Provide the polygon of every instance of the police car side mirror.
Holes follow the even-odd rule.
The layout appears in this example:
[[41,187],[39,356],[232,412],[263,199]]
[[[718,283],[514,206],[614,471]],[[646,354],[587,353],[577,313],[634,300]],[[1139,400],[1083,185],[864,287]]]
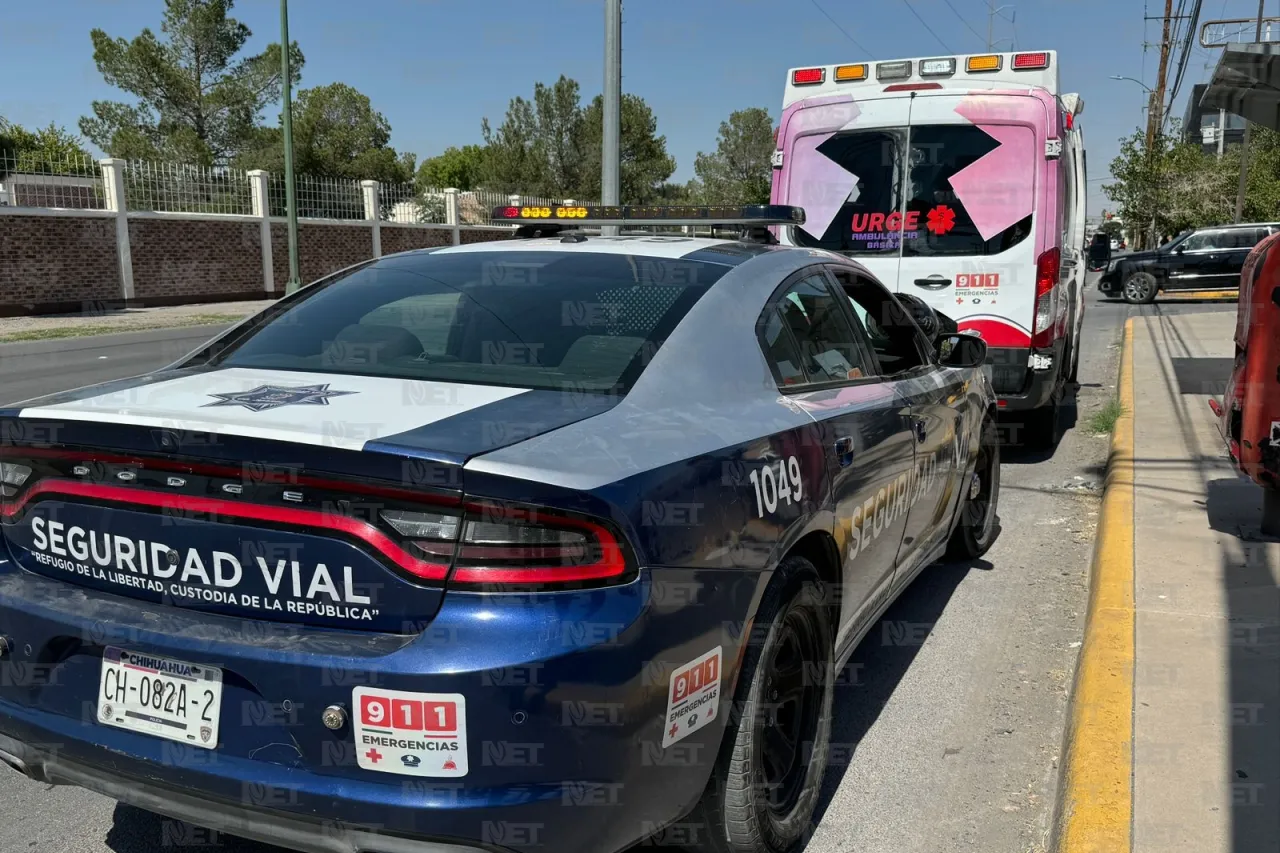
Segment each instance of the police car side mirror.
[[935,344],[938,362],[942,366],[952,368],[974,368],[982,366],[986,361],[987,345],[980,337],[968,334],[944,334],[937,338]]

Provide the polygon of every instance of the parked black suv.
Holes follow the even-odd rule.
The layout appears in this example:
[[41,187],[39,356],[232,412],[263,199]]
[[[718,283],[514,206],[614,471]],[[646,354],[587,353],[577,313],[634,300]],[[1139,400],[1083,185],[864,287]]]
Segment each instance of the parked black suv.
[[1121,255],[1111,260],[1098,284],[1101,294],[1133,303],[1150,303],[1162,292],[1233,289],[1239,287],[1239,277],[1248,254],[1259,241],[1280,229],[1278,223],[1249,223],[1202,228],[1187,232],[1155,250]]

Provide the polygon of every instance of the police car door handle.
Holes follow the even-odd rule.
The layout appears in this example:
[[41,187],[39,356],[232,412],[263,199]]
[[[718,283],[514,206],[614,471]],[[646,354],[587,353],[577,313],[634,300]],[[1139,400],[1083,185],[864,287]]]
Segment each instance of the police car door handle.
[[841,466],[844,467],[852,463],[854,452],[854,443],[852,437],[843,436],[836,439],[834,446],[834,450]]

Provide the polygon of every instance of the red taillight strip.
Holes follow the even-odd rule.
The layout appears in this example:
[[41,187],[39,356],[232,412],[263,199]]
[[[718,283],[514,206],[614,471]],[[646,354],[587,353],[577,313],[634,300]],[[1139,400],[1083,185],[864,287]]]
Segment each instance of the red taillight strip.
[[[76,451],[60,449],[10,446],[7,453],[0,453],[0,457],[19,459],[25,457],[53,458],[79,462],[94,461],[116,464],[134,465],[150,470],[180,473],[191,473],[233,479],[243,479],[244,468],[240,467],[106,453],[92,450]],[[267,481],[264,485],[292,486],[297,485],[397,498],[432,504],[454,506],[461,502],[459,497],[423,493],[398,487],[314,477],[309,475],[299,475],[297,479],[285,482]]]
[[546,585],[618,578],[625,576],[628,571],[627,561],[618,539],[606,527],[583,519],[544,513],[534,510],[501,507],[484,504],[468,504],[467,511],[512,520],[530,520],[536,524],[582,530],[591,534],[600,550],[600,558],[593,563],[579,566],[524,566],[520,567],[500,566],[487,567],[456,564],[449,583],[483,584]]
[[448,566],[419,560],[406,552],[389,537],[370,524],[347,516],[328,514],[313,510],[242,503],[220,499],[161,493],[148,490],[46,478],[29,488],[14,502],[0,506],[0,517],[14,517],[38,495],[59,495],[115,502],[127,509],[129,505],[178,510],[315,528],[329,528],[357,538],[415,577],[423,580],[444,581],[448,572]]

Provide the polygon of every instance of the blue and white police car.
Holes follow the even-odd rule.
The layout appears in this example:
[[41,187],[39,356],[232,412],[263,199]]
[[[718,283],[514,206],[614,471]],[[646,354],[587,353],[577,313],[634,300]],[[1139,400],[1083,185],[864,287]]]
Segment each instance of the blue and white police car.
[[[360,264],[299,290],[162,371],[0,408],[0,760],[36,780],[82,787],[195,824],[308,852],[616,851],[677,827],[686,841],[733,853],[786,851],[807,833],[827,762],[835,673],[891,600],[933,561],[980,556],[998,533],[999,456],[984,346],[917,301],[891,294],[860,265],[829,251],[779,246],[766,230],[803,222],[802,209],[566,208],[499,209],[518,226],[518,239],[397,254]],[[719,221],[745,228],[744,239],[588,235],[589,227]]]

